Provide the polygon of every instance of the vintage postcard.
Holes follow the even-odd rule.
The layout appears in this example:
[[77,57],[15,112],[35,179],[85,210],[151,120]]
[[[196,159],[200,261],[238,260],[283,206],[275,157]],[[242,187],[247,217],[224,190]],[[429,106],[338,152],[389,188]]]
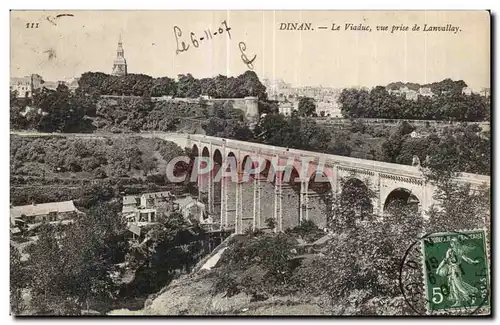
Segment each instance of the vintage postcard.
[[10,12],[10,313],[15,316],[159,315],[166,316],[310,316],[491,316],[491,176],[490,11],[243,11],[231,10],[151,11],[15,10]]

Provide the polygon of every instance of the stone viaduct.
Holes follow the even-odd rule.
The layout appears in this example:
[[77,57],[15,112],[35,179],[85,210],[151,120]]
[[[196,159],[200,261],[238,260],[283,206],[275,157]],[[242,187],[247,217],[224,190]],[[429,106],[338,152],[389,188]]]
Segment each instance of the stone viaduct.
[[[302,220],[312,220],[320,227],[326,226],[328,212],[332,209],[331,198],[342,195],[345,184],[349,182],[356,187],[367,190],[372,194],[368,200],[370,210],[381,217],[393,201],[399,200],[416,207],[424,219],[429,208],[435,202],[433,198],[435,187],[426,180],[421,170],[416,167],[286,148],[255,143],[193,134],[155,132],[133,133],[131,136],[154,137],[174,142],[183,148],[189,148],[194,156],[203,157],[213,162],[214,166],[210,173],[198,178],[199,197],[206,198],[209,213],[222,228],[234,228],[237,233],[243,232],[248,228],[255,229],[265,227],[266,218],[274,218],[279,231],[299,225]],[[462,173],[456,182],[470,184],[473,190],[484,184],[490,187],[490,176]],[[236,163],[237,181],[224,178],[220,181],[214,181],[215,176],[220,170],[231,169],[228,163],[232,158]],[[123,137],[128,135],[118,134],[57,134],[63,136],[85,138]],[[245,166],[254,167],[253,161],[264,161],[261,173],[245,176]],[[22,136],[48,136],[55,135],[49,133],[10,132]]]
[[[373,193],[369,199],[370,209],[376,214],[382,216],[391,202],[398,199],[415,206],[425,219],[428,208],[433,204],[434,185],[426,181],[421,170],[417,167],[285,148],[249,142],[225,139],[201,135],[173,134],[157,134],[153,136],[176,142],[180,147],[191,148],[193,155],[213,161],[215,167],[209,174],[198,178],[200,197],[205,197],[208,204],[208,211],[223,228],[234,228],[238,234],[249,228],[255,229],[265,226],[266,218],[274,218],[279,231],[296,226],[303,220],[312,220],[320,227],[326,227],[326,215],[332,207],[329,198],[342,194],[343,184],[350,182]],[[227,161],[232,157],[237,163],[238,178],[236,182],[229,180],[214,181],[214,176],[223,168],[229,168]],[[483,184],[490,185],[490,176],[462,173],[457,181],[471,184],[472,188],[477,188]],[[253,161],[266,161],[259,174],[245,177],[245,166],[254,166]],[[284,169],[279,166],[290,166]],[[287,174],[292,176],[287,180]]]

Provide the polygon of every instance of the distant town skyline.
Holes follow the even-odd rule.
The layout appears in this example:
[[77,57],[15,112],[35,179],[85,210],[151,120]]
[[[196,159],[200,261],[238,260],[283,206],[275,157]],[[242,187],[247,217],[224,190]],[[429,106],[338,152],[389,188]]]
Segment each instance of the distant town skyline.
[[[247,56],[257,55],[253,69],[261,79],[277,80],[281,79],[295,87],[309,86],[331,88],[372,87],[398,81],[425,84],[440,81],[444,79],[463,80],[475,91],[490,87],[490,37],[489,14],[485,11],[468,12],[464,11],[444,12],[325,11],[107,11],[70,11],[75,16],[59,18],[56,22],[49,22],[58,14],[67,12],[45,11],[11,11],[11,77],[21,77],[34,73],[40,74],[45,80],[69,80],[89,71],[111,74],[118,41],[121,33],[129,73],[142,73],[157,77],[191,73],[196,78],[212,77],[218,75],[236,76],[249,69],[242,61],[238,43],[245,42]],[[333,23],[360,22],[371,25],[412,24],[450,24],[463,28],[458,34],[441,32],[424,33],[401,32],[397,34],[321,31],[280,31],[280,22],[309,22],[325,25]],[[231,40],[226,32],[196,47],[191,44],[190,33],[200,36],[208,29],[216,32],[224,19],[230,28]],[[177,44],[183,41],[191,46],[187,52],[176,54]],[[176,41],[173,26],[180,28],[183,34]],[[39,28],[27,28],[26,23],[39,22]]]

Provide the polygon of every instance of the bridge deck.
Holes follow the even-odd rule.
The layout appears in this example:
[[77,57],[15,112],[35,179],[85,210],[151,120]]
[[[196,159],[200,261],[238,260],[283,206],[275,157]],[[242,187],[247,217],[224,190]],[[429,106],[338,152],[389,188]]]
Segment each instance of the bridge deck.
[[[370,170],[376,172],[389,174],[406,177],[423,178],[423,173],[418,167],[356,158],[302,150],[281,147],[251,142],[228,139],[196,134],[157,132],[123,133],[118,134],[108,133],[48,133],[26,132],[17,132],[13,131],[11,134],[26,136],[60,136],[85,138],[124,137],[128,136],[133,137],[156,137],[173,141],[184,146],[190,141],[197,141],[215,144],[221,146],[225,145],[227,148],[236,149],[257,153],[258,152],[269,155],[291,156],[300,159],[300,157],[312,157],[324,160],[329,164],[334,163],[346,167],[356,168]],[[479,185],[485,183],[490,186],[490,176],[470,173],[462,173],[458,178],[459,182],[469,183]]]
[[[288,156],[292,155],[300,159],[300,157],[315,157],[326,161],[356,168],[366,169],[374,171],[402,176],[420,178],[424,177],[419,167],[369,160],[335,155],[302,150],[293,149],[250,142],[220,138],[202,135],[190,134],[185,134],[193,141],[208,142],[222,146],[224,143],[226,147],[253,152],[257,150],[263,153],[274,155],[281,155]],[[462,173],[459,177],[459,181],[477,184],[485,183],[489,185],[490,181],[490,177],[485,175],[466,173]]]

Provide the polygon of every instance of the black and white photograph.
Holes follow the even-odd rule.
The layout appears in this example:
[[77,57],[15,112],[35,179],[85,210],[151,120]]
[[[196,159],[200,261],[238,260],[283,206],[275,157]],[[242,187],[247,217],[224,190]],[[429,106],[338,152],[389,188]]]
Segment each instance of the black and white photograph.
[[240,318],[262,316],[402,316],[421,317],[446,316],[492,317],[491,192],[492,155],[491,38],[492,13],[487,10],[10,10],[9,192],[10,214],[10,315],[16,319],[26,316],[132,316],[236,316]]

